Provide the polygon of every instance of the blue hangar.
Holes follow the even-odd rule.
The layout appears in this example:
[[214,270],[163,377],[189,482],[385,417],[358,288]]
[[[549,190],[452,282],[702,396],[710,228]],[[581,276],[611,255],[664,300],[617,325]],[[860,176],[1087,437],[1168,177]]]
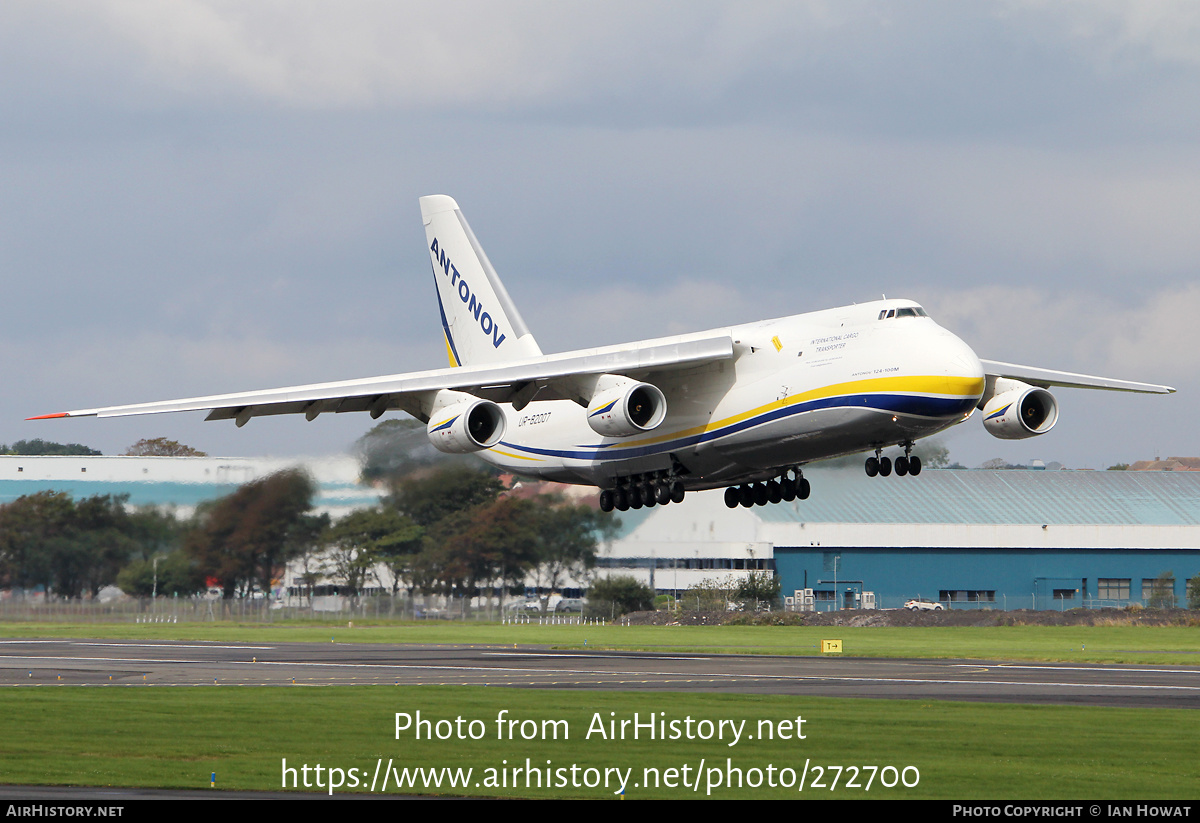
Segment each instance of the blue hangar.
[[748,574],[751,569],[776,569],[785,595],[812,588],[817,610],[861,606],[861,592],[873,592],[879,608],[896,608],[910,599],[937,601],[950,608],[1056,608],[1186,604],[1188,579],[1200,573],[1200,472],[985,470],[929,470],[916,477],[867,478],[860,470],[808,469],[813,491],[809,500],[732,510],[708,493],[693,495],[680,505],[623,513],[623,535],[606,548],[598,567],[601,574],[635,574],[662,592],[680,591],[701,580]]

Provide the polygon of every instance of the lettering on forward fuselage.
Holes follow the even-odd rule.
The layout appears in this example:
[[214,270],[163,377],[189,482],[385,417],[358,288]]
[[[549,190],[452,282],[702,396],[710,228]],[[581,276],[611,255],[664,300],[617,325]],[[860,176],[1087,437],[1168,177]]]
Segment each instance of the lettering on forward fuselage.
[[495,348],[499,348],[506,336],[488,312],[484,311],[482,304],[447,256],[439,247],[438,240],[434,238],[431,248],[435,267],[441,268],[449,279],[451,287],[457,294],[479,325],[484,334],[490,336]]

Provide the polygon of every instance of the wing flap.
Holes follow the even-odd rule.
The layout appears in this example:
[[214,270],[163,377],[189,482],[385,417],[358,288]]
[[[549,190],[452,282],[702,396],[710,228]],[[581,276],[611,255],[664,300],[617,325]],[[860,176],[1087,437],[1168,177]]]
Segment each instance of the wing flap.
[[1176,392],[1173,387],[1058,371],[987,360],[981,360],[986,375],[990,377],[1001,377],[1019,380],[1042,388],[1059,387],[1097,389],[1144,393],[1167,394]]

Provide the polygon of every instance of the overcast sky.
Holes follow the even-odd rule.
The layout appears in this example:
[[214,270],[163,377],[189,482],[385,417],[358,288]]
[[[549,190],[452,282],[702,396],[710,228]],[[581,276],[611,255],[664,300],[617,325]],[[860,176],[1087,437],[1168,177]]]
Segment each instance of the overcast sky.
[[119,453],[140,437],[169,436],[216,455],[325,454],[343,451],[373,423],[366,415],[257,419],[241,429],[194,414],[118,420],[22,421],[31,414],[444,367],[446,362],[416,198],[441,192],[457,199],[545,352],[616,343],[889,297],[914,298],[985,358],[1177,386],[1171,397],[1059,390],[1060,422],[1048,436],[1014,443],[992,439],[975,418],[948,434],[951,456],[972,467],[992,457],[1097,468],[1156,456],[1200,454],[1186,411],[1200,384],[1200,5],[1189,2],[696,2],[260,2],[201,0],[8,0],[0,5],[0,364],[0,444],[38,436]]

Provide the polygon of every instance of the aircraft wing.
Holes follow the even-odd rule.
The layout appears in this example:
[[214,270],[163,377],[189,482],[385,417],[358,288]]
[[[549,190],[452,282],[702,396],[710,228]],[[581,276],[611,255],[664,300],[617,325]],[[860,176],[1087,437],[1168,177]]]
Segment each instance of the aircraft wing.
[[234,419],[240,427],[252,417],[282,414],[305,414],[310,421],[323,412],[369,411],[376,418],[389,409],[400,409],[425,420],[429,403],[438,391],[449,388],[498,402],[517,402],[522,406],[531,399],[578,399],[580,381],[603,374],[644,375],[692,367],[733,358],[733,342],[728,333],[707,333],[646,341],[639,344],[576,351],[496,365],[451,368],[362,379],[184,399],[70,411],[27,418],[31,420],[85,416],[110,417],[204,410],[210,410],[206,420]]
[[1172,387],[1057,371],[1033,367],[986,360],[981,360],[986,375],[990,377],[999,377],[1015,379],[1044,388],[1055,387],[1084,388],[1146,393],[1168,394],[1177,391]]

